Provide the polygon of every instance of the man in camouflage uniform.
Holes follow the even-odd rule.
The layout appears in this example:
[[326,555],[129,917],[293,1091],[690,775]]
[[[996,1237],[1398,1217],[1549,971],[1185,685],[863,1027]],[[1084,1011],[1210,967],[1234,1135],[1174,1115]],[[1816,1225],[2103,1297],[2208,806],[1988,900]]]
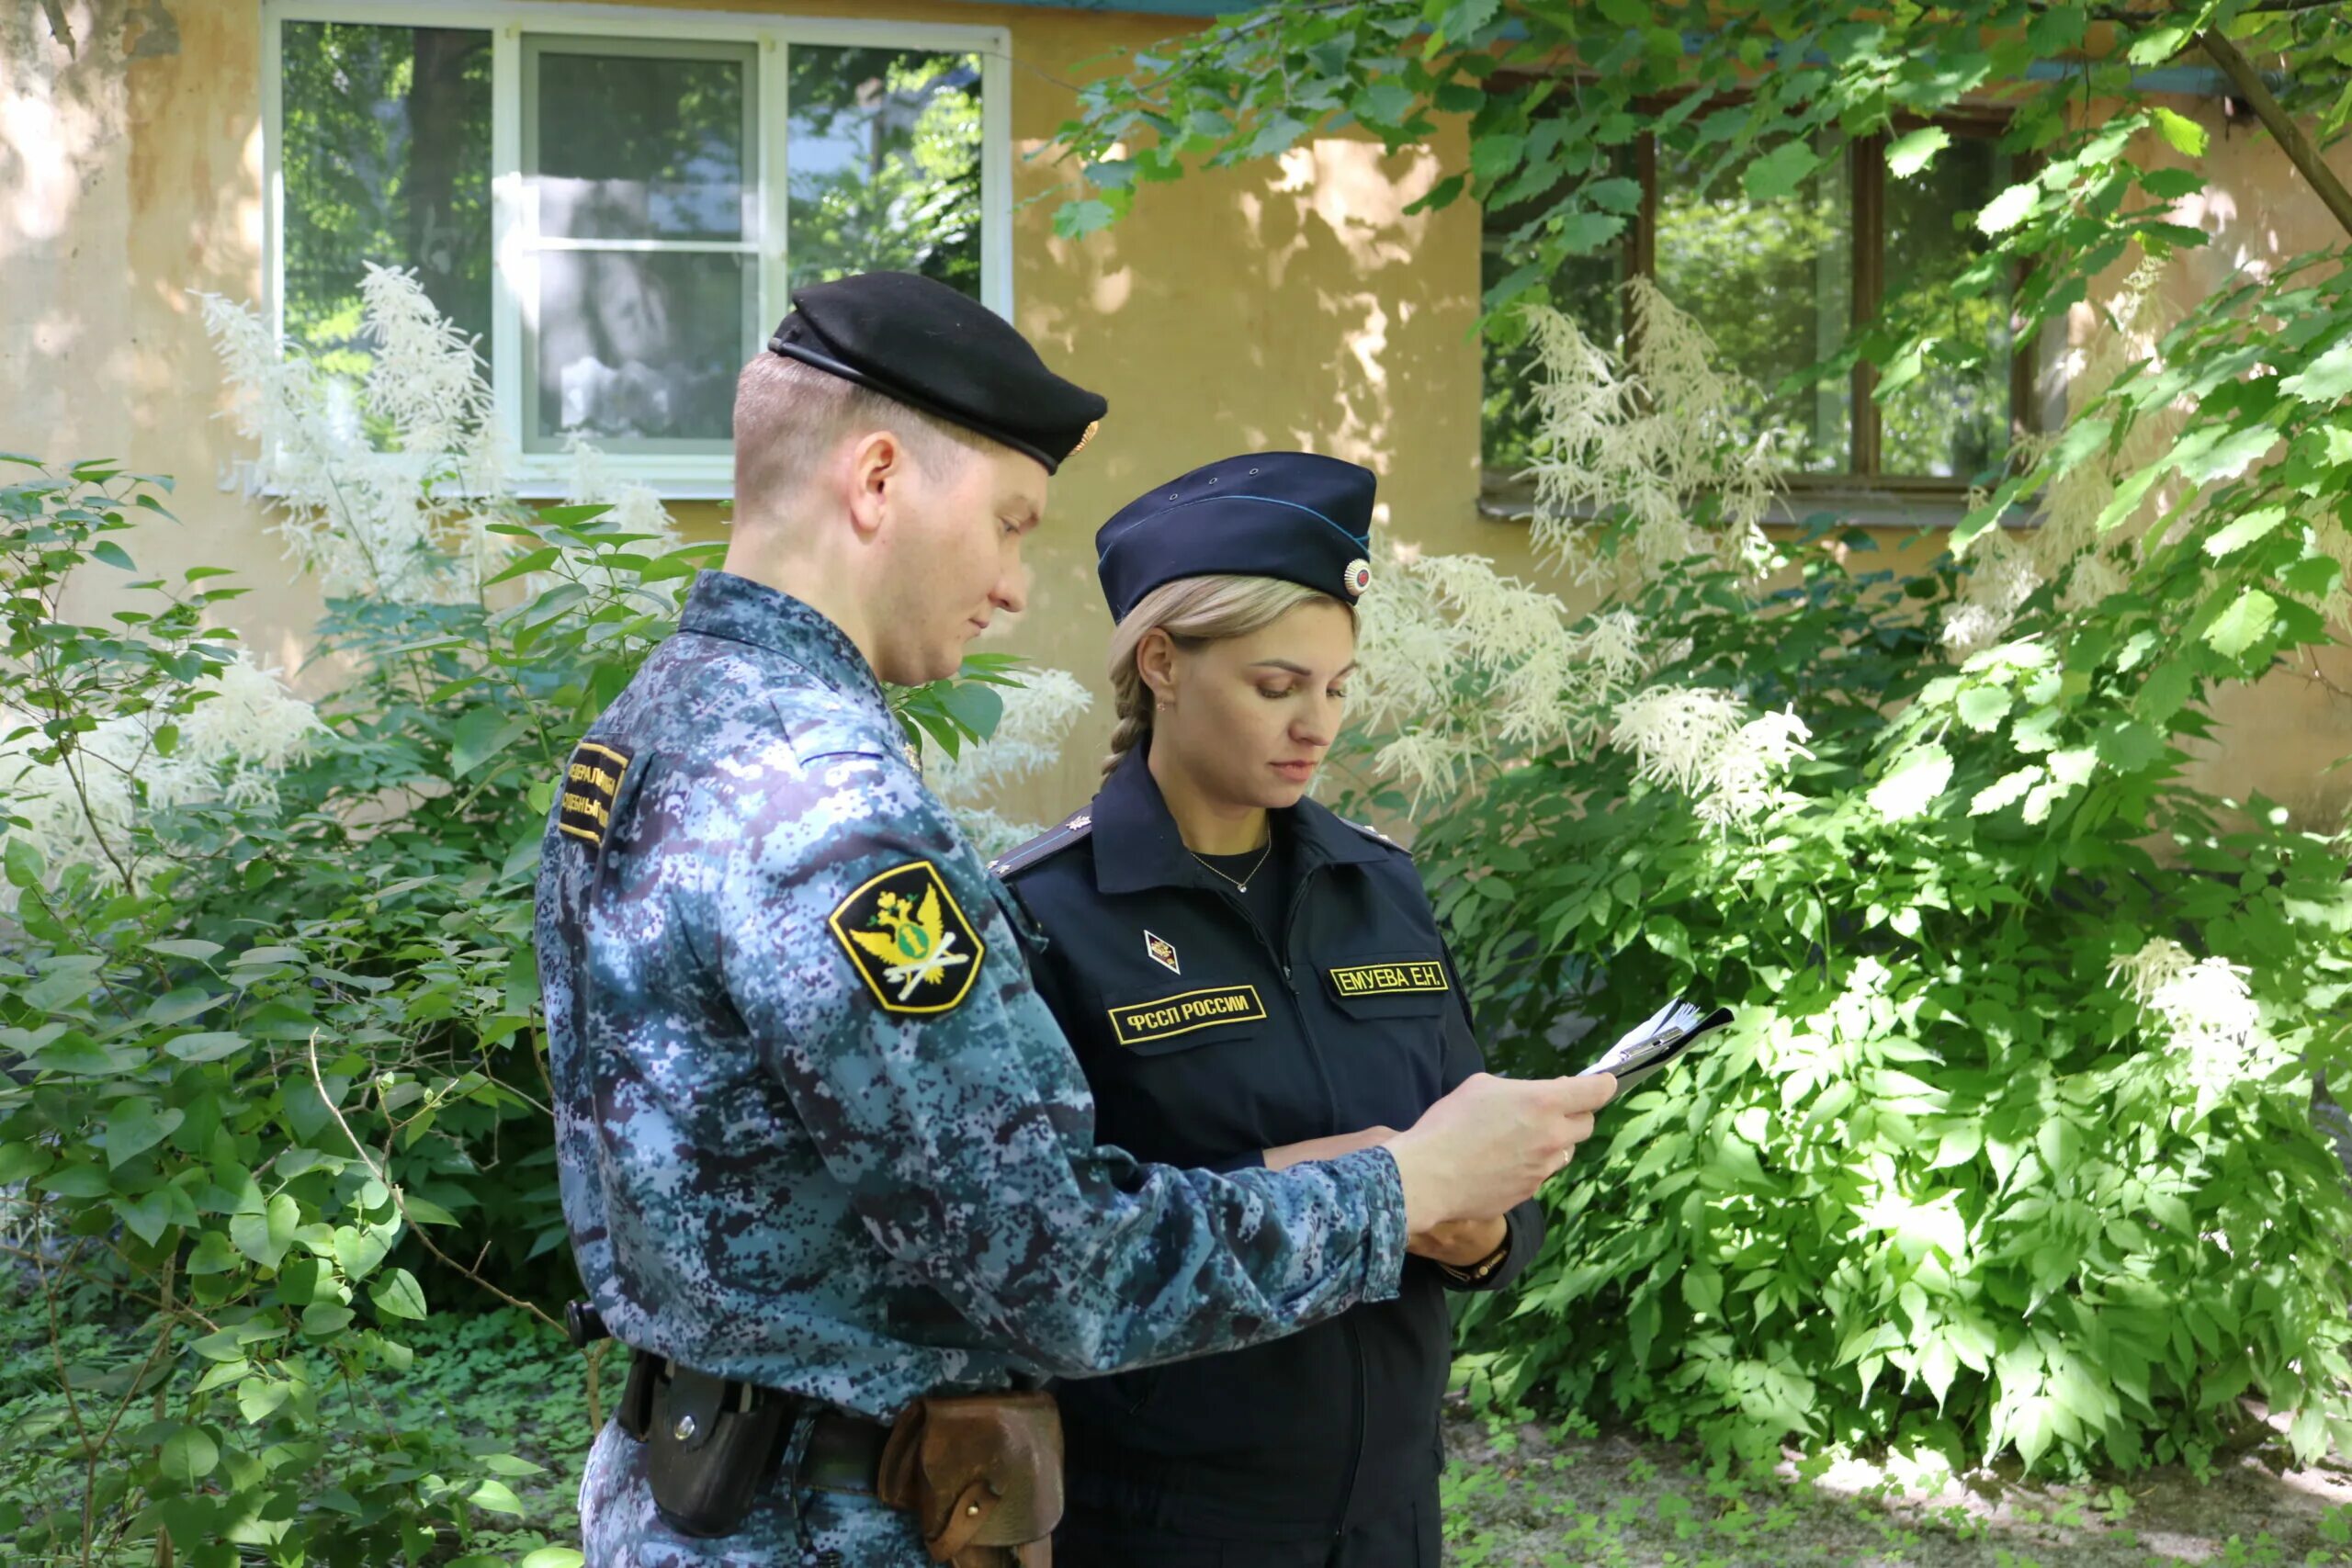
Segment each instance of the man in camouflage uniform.
[[[912,766],[877,676],[910,683],[946,675],[992,614],[1021,607],[1020,539],[1042,516],[1046,477],[1091,431],[1103,402],[1050,373],[1013,330],[943,285],[885,273],[810,288],[738,387],[736,527],[726,570],[695,583],[678,626],[575,750],[548,827],[537,919],[565,1205],[581,1276],[612,1335],[638,1351],[772,1392],[836,1424],[883,1422],[922,1394],[991,1390],[1242,1346],[1396,1293],[1408,1228],[1501,1213],[1566,1162],[1609,1084],[1474,1080],[1392,1145],[1287,1170],[1220,1176],[1148,1166],[1093,1142],[1092,1105],[1068,1046],[1028,978],[1035,930],[985,867]],[[740,1529],[716,1540],[684,1535],[652,1503],[644,1443],[609,1424],[593,1448],[581,1495],[587,1559],[596,1567],[833,1562],[915,1566],[928,1560],[911,1521],[875,1502],[870,1476],[766,1477]]]

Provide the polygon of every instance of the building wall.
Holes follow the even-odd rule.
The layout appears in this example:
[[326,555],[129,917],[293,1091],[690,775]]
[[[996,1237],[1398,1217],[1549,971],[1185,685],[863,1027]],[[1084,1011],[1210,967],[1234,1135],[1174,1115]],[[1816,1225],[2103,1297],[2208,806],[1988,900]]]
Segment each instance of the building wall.
[[[1054,167],[1029,160],[1074,107],[1070,87],[1116,45],[1146,45],[1190,24],[1172,18],[919,0],[863,0],[807,12],[1004,26],[1012,39],[1016,319],[1056,367],[1112,400],[1102,434],[1056,481],[1047,525],[1033,547],[1035,586],[1026,615],[1002,619],[989,642],[1075,671],[1102,696],[1101,651],[1109,625],[1091,580],[1093,526],[1143,488],[1212,457],[1255,447],[1307,447],[1378,468],[1388,531],[1430,551],[1474,550],[1517,570],[1530,566],[1522,530],[1478,514],[1477,216],[1469,204],[1408,217],[1401,210],[1465,152],[1458,126],[1431,148],[1388,156],[1361,139],[1324,138],[1273,164],[1203,175],[1143,191],[1129,220],[1080,243],[1052,236]],[[251,581],[233,623],[268,660],[298,668],[318,601],[281,558],[262,508],[224,487],[243,446],[219,413],[225,395],[192,294],[259,295],[262,242],[261,15],[257,0],[56,0],[78,44],[69,55],[37,5],[0,8],[0,447],[58,458],[105,456],[178,478],[180,526],[151,526],[133,544],[143,568],[232,565]],[[2225,741],[2202,775],[2225,790],[2260,789],[2309,814],[2340,813],[2346,786],[2320,769],[2352,748],[2352,706],[2312,681],[2279,674],[2225,704]],[[2189,299],[2233,272],[2325,243],[2330,220],[2268,142],[2222,122],[2219,104],[2186,102],[2216,130],[2199,219],[2221,238],[2173,280]],[[1006,805],[1035,818],[1068,808],[1088,795],[1111,715],[1100,703],[1057,771]],[[717,507],[681,505],[680,516],[698,535],[724,527]],[[699,9],[799,10],[776,0],[696,1]]]

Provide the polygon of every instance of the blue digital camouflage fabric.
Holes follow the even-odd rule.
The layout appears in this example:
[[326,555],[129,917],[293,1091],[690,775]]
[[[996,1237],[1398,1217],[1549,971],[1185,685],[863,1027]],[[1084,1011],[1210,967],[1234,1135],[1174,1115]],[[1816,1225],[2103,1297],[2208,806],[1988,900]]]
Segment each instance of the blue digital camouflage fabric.
[[[1030,983],[1028,951],[1043,940],[922,783],[871,668],[836,626],[788,596],[728,573],[705,573],[690,594],[680,624],[571,754],[549,814],[535,931],[548,1033],[562,1197],[582,1280],[616,1339],[701,1369],[886,1420],[919,1393],[993,1389],[1241,1347],[1397,1292],[1406,1241],[1398,1174],[1384,1150],[1277,1173],[1210,1174],[1148,1165],[1094,1142],[1093,1102],[1065,1039]],[[592,1564],[797,1562],[782,1499],[768,1495],[743,1534],[713,1543],[674,1536],[653,1515],[638,1444],[610,1429],[597,1442],[582,1497]],[[912,1529],[856,1497],[817,1501],[851,1564],[925,1561]]]

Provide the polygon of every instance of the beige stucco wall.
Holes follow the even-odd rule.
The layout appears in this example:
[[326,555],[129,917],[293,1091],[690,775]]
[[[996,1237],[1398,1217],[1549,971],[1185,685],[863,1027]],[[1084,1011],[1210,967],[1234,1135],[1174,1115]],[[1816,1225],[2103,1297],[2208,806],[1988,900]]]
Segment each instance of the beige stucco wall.
[[[1092,527],[1137,491],[1204,460],[1252,446],[1306,446],[1377,467],[1392,534],[1432,550],[1475,550],[1525,568],[1523,532],[1477,514],[1477,214],[1469,205],[1407,218],[1400,209],[1464,154],[1458,128],[1431,149],[1386,157],[1361,140],[1324,139],[1281,162],[1147,188],[1126,221],[1080,244],[1052,237],[1051,166],[1018,157],[1046,143],[1074,103],[1069,87],[1115,45],[1145,45],[1187,25],[1170,18],[914,0],[802,6],[740,0],[736,9],[1002,25],[1012,38],[1016,318],[1059,369],[1109,396],[1114,412],[1098,439],[1057,481],[1027,614],[1002,621],[989,641],[1077,672],[1098,691],[1105,618],[1091,578]],[[40,5],[0,6],[0,447],[58,457],[108,456],[178,478],[181,525],[149,528],[133,547],[146,568],[232,565],[252,581],[233,623],[273,662],[296,667],[318,604],[281,559],[260,507],[222,487],[243,446],[218,413],[223,391],[189,291],[254,298],[261,288],[261,15],[256,0],[58,0],[79,44],[71,56],[51,36]],[[2199,220],[2222,237],[2177,279],[2186,297],[2233,272],[2326,242],[2329,220],[2267,141],[2223,123],[2217,103],[2179,105],[2216,129]],[[2319,771],[2352,747],[2352,706],[2309,682],[2281,674],[2226,705],[2229,730],[2207,777],[2235,792],[2257,787],[2304,811],[2339,810],[2346,786]],[[1057,773],[1007,805],[1041,817],[1084,798],[1110,716],[1098,708]],[[715,507],[678,509],[695,533],[721,527]]]

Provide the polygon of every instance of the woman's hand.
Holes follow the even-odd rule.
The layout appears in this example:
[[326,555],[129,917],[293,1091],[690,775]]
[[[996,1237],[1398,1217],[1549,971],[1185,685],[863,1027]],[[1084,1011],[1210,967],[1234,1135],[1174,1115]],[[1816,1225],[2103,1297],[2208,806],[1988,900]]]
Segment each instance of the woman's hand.
[[1481,1220],[1460,1220],[1442,1223],[1426,1231],[1412,1234],[1408,1239],[1408,1252],[1456,1268],[1470,1268],[1487,1259],[1503,1246],[1508,1234],[1507,1221],[1501,1217]]
[[1263,1164],[1269,1170],[1280,1170],[1299,1163],[1335,1159],[1346,1154],[1381,1145],[1396,1135],[1395,1129],[1383,1125],[1375,1125],[1350,1134],[1329,1136],[1270,1148],[1263,1151]]

